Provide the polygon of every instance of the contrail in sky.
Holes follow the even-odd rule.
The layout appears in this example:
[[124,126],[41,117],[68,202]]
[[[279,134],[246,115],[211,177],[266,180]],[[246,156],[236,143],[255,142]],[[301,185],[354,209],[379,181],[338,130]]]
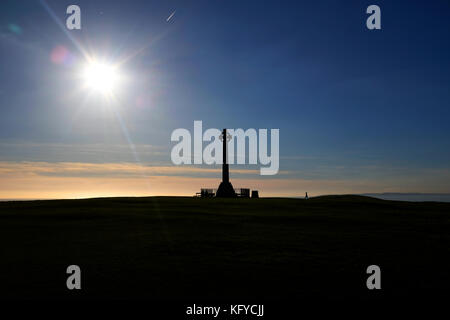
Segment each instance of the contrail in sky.
[[166,20],[167,23],[174,15],[176,11],[177,10],[173,11],[170,15]]

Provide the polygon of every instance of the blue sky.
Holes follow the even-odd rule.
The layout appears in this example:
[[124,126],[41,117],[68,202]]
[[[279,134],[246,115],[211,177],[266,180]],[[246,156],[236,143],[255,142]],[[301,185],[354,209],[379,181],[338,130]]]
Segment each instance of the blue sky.
[[[136,159],[127,147],[132,141],[144,166],[170,166],[170,133],[177,128],[192,129],[194,120],[202,120],[205,128],[280,128],[280,174],[276,176],[277,186],[268,187],[269,194],[278,195],[288,190],[291,195],[310,190],[314,193],[377,192],[450,192],[450,127],[448,123],[450,100],[450,5],[448,1],[316,1],[128,1],[48,1],[2,1],[0,13],[0,160],[6,173],[24,162],[32,162],[41,169],[42,164],[83,163],[135,163]],[[80,91],[80,79],[76,76],[84,59],[79,48],[114,62],[131,56],[121,67],[128,80],[117,91],[119,106],[114,112],[104,106],[103,98]],[[82,30],[62,30],[45,7],[44,2],[64,26],[67,5],[79,4],[82,14]],[[14,184],[16,189],[1,189],[0,196],[32,196],[33,191],[21,192],[21,184],[28,180],[10,174],[1,179]],[[372,4],[380,5],[382,30],[366,29],[366,7]],[[51,53],[58,47],[65,47],[72,57],[69,64],[52,63]],[[266,179],[250,173],[234,176],[244,183],[257,183]],[[176,176],[198,178],[202,176],[198,171],[190,174],[177,171]],[[33,173],[33,183],[39,184],[39,174]],[[221,175],[211,174],[210,184]],[[137,190],[124,190],[123,194],[131,194]],[[99,184],[99,194],[107,194]],[[169,22],[166,18],[175,11]],[[93,186],[89,194],[96,194]]]

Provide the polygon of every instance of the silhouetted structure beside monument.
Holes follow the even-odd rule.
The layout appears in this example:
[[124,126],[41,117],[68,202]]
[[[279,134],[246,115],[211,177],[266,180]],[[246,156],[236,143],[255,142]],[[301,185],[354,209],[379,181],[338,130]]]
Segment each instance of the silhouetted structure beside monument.
[[216,194],[216,197],[236,197],[236,192],[235,192],[233,187],[229,180],[229,166],[227,162],[227,143],[231,138],[231,136],[227,135],[227,133],[226,129],[223,129],[221,137],[222,138],[223,146],[223,153],[222,176],[222,181],[220,184]]
[[[202,188],[200,192],[197,192],[195,196],[205,198],[213,197],[232,198],[240,197],[241,198],[250,198],[250,188],[240,188],[235,190],[232,185],[229,179],[229,166],[227,162],[227,142],[232,139],[231,135],[227,134],[227,130],[223,128],[222,134],[220,137],[223,143],[223,152],[222,175],[222,181],[219,186],[217,190],[210,188]],[[258,190],[252,190],[251,197],[254,198],[259,198]]]

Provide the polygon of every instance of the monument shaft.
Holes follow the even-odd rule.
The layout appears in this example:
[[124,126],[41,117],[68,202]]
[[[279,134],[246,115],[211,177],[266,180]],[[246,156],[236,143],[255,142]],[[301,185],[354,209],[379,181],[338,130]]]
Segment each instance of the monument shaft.
[[229,166],[227,162],[227,134],[226,129],[223,129],[222,136],[223,134],[223,155],[222,174],[222,181],[225,182],[229,182]]
[[222,176],[222,181],[220,184],[216,194],[216,197],[235,197],[237,196],[232,185],[229,180],[229,166],[227,162],[227,141],[228,143],[227,130],[225,129],[224,128],[222,132],[223,152]]

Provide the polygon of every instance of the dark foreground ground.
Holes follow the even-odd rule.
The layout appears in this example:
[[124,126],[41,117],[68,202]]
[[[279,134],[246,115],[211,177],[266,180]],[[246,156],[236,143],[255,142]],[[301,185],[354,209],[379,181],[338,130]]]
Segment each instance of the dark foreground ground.
[[[379,200],[358,196],[327,196],[307,200],[295,199],[233,199],[229,200],[171,197],[129,198],[16,202],[0,203],[0,298],[58,298],[63,299],[92,298],[147,298],[167,300],[178,299],[184,301],[263,301],[272,300],[332,299],[351,301],[366,300],[445,297],[450,283],[449,247],[450,243],[450,203],[411,203]],[[80,265],[82,272],[82,291],[69,291],[66,287],[66,267],[73,264]],[[373,263],[381,267],[381,291],[369,291],[366,286],[366,268]]]

